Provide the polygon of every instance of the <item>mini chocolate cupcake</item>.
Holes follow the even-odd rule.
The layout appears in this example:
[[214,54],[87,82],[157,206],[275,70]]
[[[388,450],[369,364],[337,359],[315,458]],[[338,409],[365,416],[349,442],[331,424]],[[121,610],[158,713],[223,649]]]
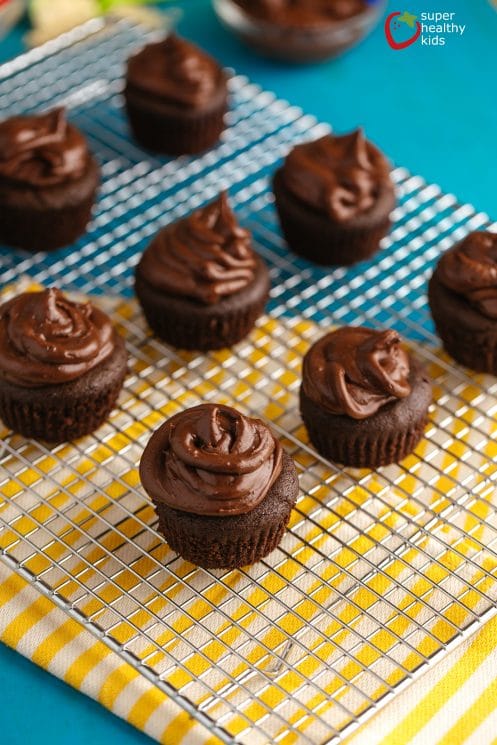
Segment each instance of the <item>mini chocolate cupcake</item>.
[[161,230],[144,253],[136,269],[135,290],[150,327],[159,337],[173,346],[195,350],[209,350],[232,346],[248,334],[263,311],[268,298],[270,285],[267,267],[252,249],[250,233],[238,225],[228,203],[226,194],[222,193],[215,201]]
[[127,112],[134,137],[145,147],[158,152],[173,155],[197,153],[212,147],[218,140],[224,128],[224,116],[227,110],[227,76],[215,60],[199,48],[183,39],[171,34],[165,40],[147,45],[138,53],[128,60],[125,89],[124,93]]
[[127,357],[123,340],[114,329],[107,315],[89,303],[73,303],[55,288],[40,292],[23,293],[0,306],[0,417],[7,427],[22,435],[55,443],[69,441],[94,431],[106,420],[114,406],[123,383],[127,367]]
[[212,404],[202,404],[173,416],[155,432],[145,448],[140,465],[140,476],[144,488],[154,503],[159,519],[159,529],[172,549],[191,562],[205,568],[235,568],[255,563],[276,548],[282,538],[298,494],[298,479],[294,463],[269,428],[260,420],[246,417],[231,407]]
[[422,437],[426,426],[428,409],[432,399],[432,389],[424,367],[400,346],[401,340],[396,331],[380,331],[359,327],[343,327],[326,335],[311,347],[304,358],[302,386],[300,392],[300,411],[311,441],[321,455],[347,466],[373,468],[402,460],[414,449]]
[[395,205],[395,191],[389,172],[389,163],[380,151],[365,139],[360,129],[350,134],[338,137],[327,135],[315,141],[298,145],[292,149],[275,175],[273,185],[277,209],[284,237],[292,251],[316,263],[324,265],[349,265],[372,256],[378,249],[380,241],[390,228],[390,214]]
[[497,375],[497,234],[483,231],[470,233],[465,239],[443,254],[430,280],[428,294],[431,311],[437,331],[447,352],[458,362],[476,371]]
[[100,178],[99,167],[89,151],[86,140],[74,126],[66,121],[64,109],[59,108],[42,115],[13,117],[0,123],[0,241],[9,245],[29,250],[52,250],[72,243],[84,233],[91,216],[91,212]]

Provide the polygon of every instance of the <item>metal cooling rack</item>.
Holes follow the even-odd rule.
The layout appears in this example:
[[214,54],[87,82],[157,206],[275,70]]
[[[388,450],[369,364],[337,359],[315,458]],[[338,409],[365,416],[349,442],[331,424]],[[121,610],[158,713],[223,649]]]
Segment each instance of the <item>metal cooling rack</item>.
[[[0,550],[4,562],[46,594],[226,743],[324,743],[338,740],[494,612],[497,595],[497,510],[495,506],[497,381],[453,366],[438,349],[425,297],[425,283],[438,254],[473,229],[491,227],[487,216],[398,167],[393,173],[399,196],[394,227],[375,260],[351,269],[321,270],[287,253],[278,229],[268,182],[276,164],[294,142],[320,135],[328,128],[237,74],[231,78],[232,109],[221,145],[200,157],[170,160],[145,153],[129,140],[120,97],[124,59],[146,36],[143,29],[96,20],[0,67],[0,108],[3,116],[64,103],[102,163],[104,182],[90,231],[74,246],[51,255],[0,250],[0,279],[5,286],[26,274],[33,282],[102,295],[101,303],[113,313],[128,341],[131,371],[117,412],[99,432],[74,444],[49,448],[4,431],[0,453]],[[244,571],[205,571],[188,564],[172,553],[156,531],[155,515],[139,486],[136,467],[151,430],[168,414],[202,400],[224,400],[269,419],[298,463],[302,493],[283,544],[264,561]],[[430,366],[437,399],[423,444],[401,464],[375,472],[341,469],[318,456],[308,444],[296,404],[302,355],[323,326],[349,323],[396,327]],[[133,266],[159,225],[182,216],[215,196],[221,188],[228,188],[240,220],[252,230],[257,247],[270,266],[273,286],[269,311],[249,340],[231,350],[208,355],[180,354],[150,337],[131,295]]]

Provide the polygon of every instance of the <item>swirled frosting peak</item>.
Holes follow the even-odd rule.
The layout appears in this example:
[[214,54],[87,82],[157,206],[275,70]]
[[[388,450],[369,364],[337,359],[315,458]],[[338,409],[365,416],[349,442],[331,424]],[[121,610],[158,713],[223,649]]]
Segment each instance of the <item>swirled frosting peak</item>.
[[0,378],[25,387],[35,387],[68,382],[80,377],[111,355],[115,347],[116,333],[107,315],[88,303],[83,304],[72,302],[58,290],[52,288],[39,292],[29,292],[21,294],[0,306]]
[[365,419],[390,402],[407,397],[411,391],[409,380],[410,366],[408,354],[402,347],[399,335],[393,330],[379,331],[361,327],[344,327],[326,335],[311,347],[304,359],[303,382],[304,393],[312,400],[331,413],[339,415],[346,415],[355,419]]
[[173,104],[188,108],[201,107],[208,104],[214,94],[225,80],[224,73],[216,61],[201,49],[180,37],[171,34],[161,41],[149,44],[128,60],[127,81],[130,86],[158,98],[165,103]]
[[222,297],[232,295],[251,283],[255,276],[256,257],[252,249],[250,233],[239,226],[223,192],[215,201],[184,218],[163,228],[154,239],[143,255],[139,265],[139,272],[150,284],[160,290],[194,299],[206,305],[218,302]]
[[438,264],[437,275],[443,285],[466,298],[469,303],[485,316],[497,321],[497,233],[478,231],[470,234],[462,241],[445,253]]
[[76,128],[67,122],[63,108],[58,108],[41,115],[23,116],[13,117],[0,123],[0,178],[10,182],[38,187],[56,185],[79,178],[84,172],[88,162],[89,154],[85,139]]
[[283,179],[286,186],[296,197],[317,211],[326,213],[336,221],[344,223],[370,210],[375,203],[383,184],[391,188],[388,162],[379,150],[365,139],[362,130],[358,130],[343,136],[326,135],[317,140],[298,145],[292,149],[286,158],[282,170]]
[[282,464],[282,447],[263,421],[246,417],[231,407],[213,404],[203,404],[175,415],[154,433],[145,450],[140,465],[140,475],[143,486],[153,500],[185,512],[203,515],[236,515],[251,511],[262,501],[281,472]]

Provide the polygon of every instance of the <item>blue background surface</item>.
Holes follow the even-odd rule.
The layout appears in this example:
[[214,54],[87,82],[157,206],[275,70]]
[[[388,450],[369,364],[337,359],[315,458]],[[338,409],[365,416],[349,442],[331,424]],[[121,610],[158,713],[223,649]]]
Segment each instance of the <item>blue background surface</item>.
[[[497,195],[495,169],[497,161],[497,13],[486,0],[409,1],[408,10],[413,13],[436,10],[456,13],[455,22],[467,25],[463,37],[448,37],[445,47],[420,46],[419,42],[400,52],[388,48],[381,25],[361,46],[337,60],[312,66],[294,67],[256,57],[218,24],[207,0],[186,0],[175,3],[185,9],[180,31],[212,52],[220,60],[323,120],[329,121],[337,131],[347,131],[359,125],[364,126],[368,136],[384,149],[395,162],[441,185],[443,189],[497,218]],[[136,745],[151,741],[95,704],[0,644],[0,739],[6,745],[24,745],[33,741],[58,745],[106,745],[110,741],[118,741],[122,745]],[[0,42],[0,62],[22,51],[22,28]],[[390,0],[388,12],[405,10],[405,4]]]

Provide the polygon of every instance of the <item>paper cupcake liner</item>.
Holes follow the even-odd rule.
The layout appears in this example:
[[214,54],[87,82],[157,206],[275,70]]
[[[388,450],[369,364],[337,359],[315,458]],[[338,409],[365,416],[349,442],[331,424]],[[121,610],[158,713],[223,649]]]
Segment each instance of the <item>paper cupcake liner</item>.
[[361,228],[351,225],[338,225],[332,222],[330,218],[317,214],[299,203],[282,184],[281,175],[277,172],[273,184],[277,210],[283,234],[291,250],[295,253],[320,265],[333,266],[347,266],[369,258],[378,250],[381,239],[387,234],[391,223],[389,215],[394,205],[393,197],[384,213],[371,218],[367,227]]
[[195,116],[184,116],[169,114],[159,114],[157,111],[138,106],[125,95],[127,113],[133,136],[146,149],[171,155],[194,154],[207,150],[219,140],[221,134],[225,128],[224,117],[226,110],[226,105],[224,101],[216,108],[206,113],[201,112]]
[[90,390],[87,397],[82,397],[76,401],[64,400],[63,388],[59,398],[44,400],[40,393],[40,389],[33,389],[33,397],[31,401],[25,399],[21,402],[11,393],[0,391],[0,418],[8,428],[21,435],[54,443],[71,441],[96,430],[108,417],[115,405],[123,383],[123,377],[119,381],[95,394],[95,390]]
[[350,467],[365,468],[375,468],[399,462],[412,452],[422,438],[428,421],[427,412],[423,411],[415,422],[411,421],[404,429],[399,428],[386,431],[372,426],[366,432],[361,422],[357,422],[357,432],[344,431],[340,423],[343,418],[321,410],[317,415],[317,406],[301,392],[300,405],[302,417],[312,444],[321,455],[330,460]]

